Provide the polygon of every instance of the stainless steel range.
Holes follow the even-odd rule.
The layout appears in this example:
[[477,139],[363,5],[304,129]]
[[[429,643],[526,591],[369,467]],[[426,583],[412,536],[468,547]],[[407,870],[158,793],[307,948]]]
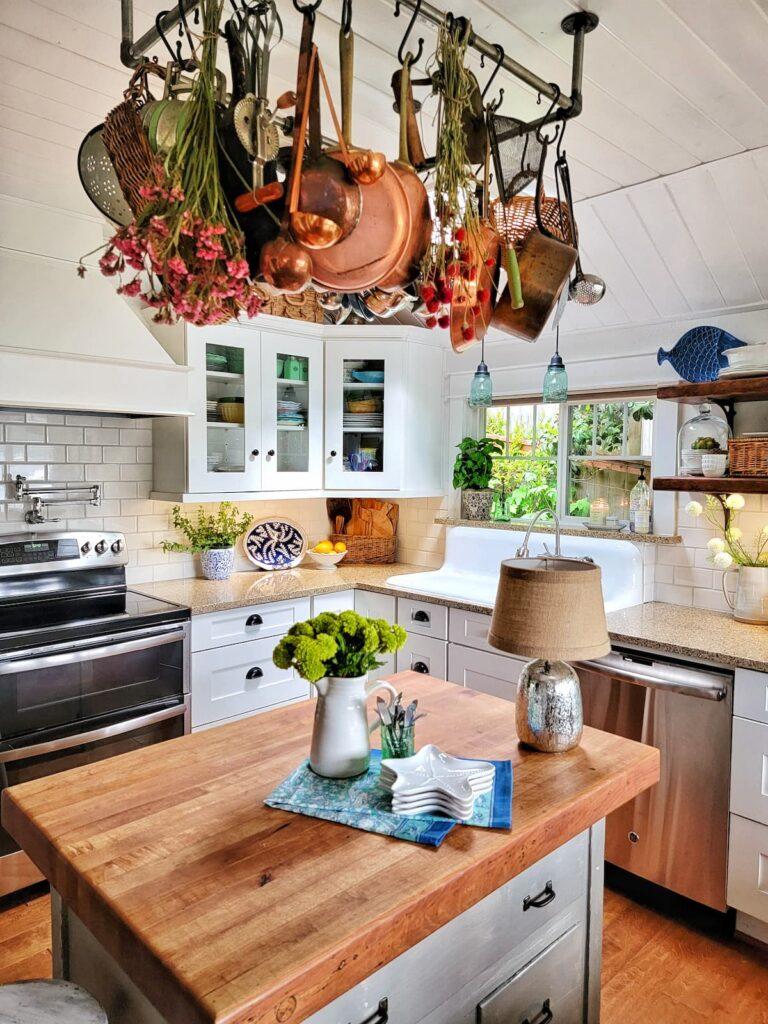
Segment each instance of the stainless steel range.
[[[0,536],[0,789],[178,736],[189,731],[189,610],[127,589],[125,578],[126,544],[121,534],[83,531]],[[0,827],[0,895],[12,892],[43,877]]]

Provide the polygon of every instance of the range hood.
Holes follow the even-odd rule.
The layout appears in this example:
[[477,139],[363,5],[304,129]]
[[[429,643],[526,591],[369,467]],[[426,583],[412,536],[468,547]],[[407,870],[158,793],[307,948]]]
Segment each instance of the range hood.
[[0,256],[0,406],[148,416],[190,416],[187,367],[177,365],[153,335],[143,315],[115,292],[115,280],[104,278],[97,268],[90,268],[83,279],[79,279],[71,262],[4,249]]

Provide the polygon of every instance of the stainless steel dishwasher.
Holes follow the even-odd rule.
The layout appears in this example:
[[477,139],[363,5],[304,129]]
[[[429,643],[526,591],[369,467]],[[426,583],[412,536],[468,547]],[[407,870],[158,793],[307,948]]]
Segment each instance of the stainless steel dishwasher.
[[607,657],[578,665],[587,725],[658,747],[661,752],[661,777],[659,783],[613,813],[607,819],[606,860],[632,873],[717,910],[725,910],[733,675],[726,670],[703,668],[641,652],[616,648]]

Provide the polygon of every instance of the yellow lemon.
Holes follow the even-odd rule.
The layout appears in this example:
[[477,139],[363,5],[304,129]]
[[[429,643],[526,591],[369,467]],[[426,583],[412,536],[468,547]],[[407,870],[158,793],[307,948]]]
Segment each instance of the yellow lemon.
[[347,547],[344,542],[338,541],[333,546],[333,550],[337,553],[344,553],[347,551]]
[[333,545],[329,540],[325,540],[320,542],[316,545],[314,550],[318,553],[333,553]]

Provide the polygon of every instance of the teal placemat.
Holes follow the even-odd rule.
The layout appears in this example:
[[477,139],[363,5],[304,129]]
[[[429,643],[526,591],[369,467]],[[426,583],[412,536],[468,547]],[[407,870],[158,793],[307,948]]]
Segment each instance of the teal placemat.
[[512,773],[511,761],[490,761],[495,767],[493,790],[476,798],[472,819],[462,822],[439,815],[401,816],[391,812],[391,797],[378,786],[381,763],[381,751],[372,750],[369,770],[363,775],[347,780],[329,779],[316,775],[305,761],[288,776],[264,801],[268,806],[344,824],[368,831],[437,847],[457,824],[506,829],[511,827]]

